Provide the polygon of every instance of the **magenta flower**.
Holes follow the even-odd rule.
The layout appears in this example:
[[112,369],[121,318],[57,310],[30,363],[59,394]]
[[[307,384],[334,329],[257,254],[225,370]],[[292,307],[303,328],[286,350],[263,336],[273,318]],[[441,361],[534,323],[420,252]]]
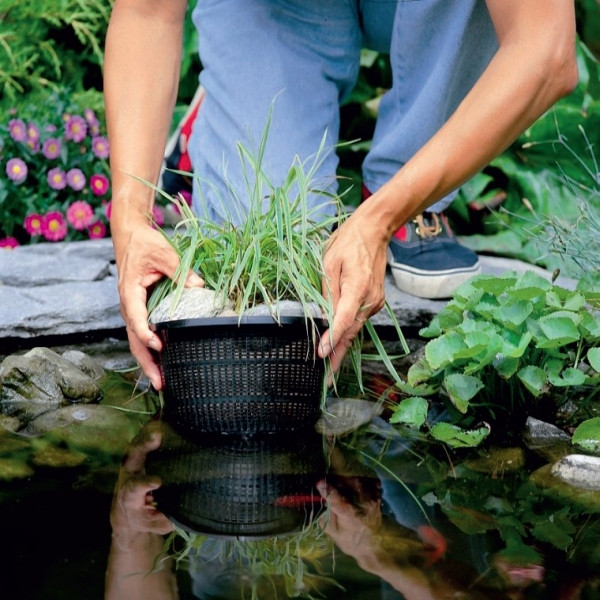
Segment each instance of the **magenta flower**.
[[42,146],[42,152],[45,157],[50,160],[55,159],[59,156],[62,148],[61,140],[57,138],[49,138],[45,140]]
[[81,191],[85,186],[86,182],[86,178],[84,174],[79,168],[74,168],[69,170],[66,174],[66,181],[70,188],[76,191]]
[[48,183],[51,188],[55,190],[61,190],[65,188],[67,184],[65,172],[61,168],[57,167],[48,171],[47,178]]
[[14,182],[18,184],[23,182],[26,178],[28,173],[28,168],[26,164],[22,159],[18,158],[12,158],[7,161],[6,168],[6,172],[9,178]]
[[78,115],[69,116],[66,123],[65,138],[78,143],[84,140],[87,134],[88,126],[84,118]]
[[88,227],[89,239],[100,239],[106,236],[106,226],[100,221],[96,221]]
[[104,195],[108,190],[109,185],[109,181],[107,177],[103,175],[99,174],[93,174],[90,179],[90,184],[93,194],[99,196]]
[[26,217],[24,222],[24,226],[27,232],[31,235],[38,235],[42,234],[43,230],[43,217],[38,214],[31,214]]
[[91,224],[94,214],[93,208],[85,201],[76,201],[69,206],[66,214],[68,222],[77,230],[82,231]]
[[67,233],[67,223],[65,220],[63,215],[58,211],[53,211],[46,213],[43,218],[42,229],[42,233],[45,239],[49,241],[59,241],[65,238]]
[[25,140],[27,135],[27,131],[26,126],[23,120],[19,119],[11,119],[9,122],[9,133],[11,138],[15,141],[20,142]]
[[92,151],[94,155],[98,158],[106,159],[109,155],[109,146],[108,141],[105,137],[101,136],[94,136],[92,140]]
[[11,250],[19,246],[19,243],[16,238],[12,237],[8,237],[0,239],[0,248],[4,248],[10,250]]
[[154,224],[160,227],[164,224],[164,215],[162,210],[157,204],[153,205],[153,220]]
[[108,202],[104,204],[105,215],[108,220],[110,221],[112,210],[112,201],[108,201]]

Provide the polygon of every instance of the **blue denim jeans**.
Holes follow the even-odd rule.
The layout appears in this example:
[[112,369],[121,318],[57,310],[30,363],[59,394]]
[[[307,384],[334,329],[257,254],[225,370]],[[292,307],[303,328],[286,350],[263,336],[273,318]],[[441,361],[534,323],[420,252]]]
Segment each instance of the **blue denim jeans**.
[[[372,193],[388,181],[445,122],[488,64],[497,47],[497,39],[484,0],[199,0],[192,14],[199,36],[199,53],[203,68],[199,80],[207,92],[188,148],[196,175],[194,209],[211,219],[230,218],[238,222],[244,215],[235,205],[248,206],[248,186],[252,187],[252,168],[245,173],[238,152],[238,142],[256,154],[272,108],[270,127],[262,163],[263,171],[273,185],[281,186],[295,157],[309,169],[323,140],[328,151],[320,157],[314,178],[319,188],[335,192],[338,159],[335,153],[340,123],[340,105],[352,90],[359,74],[361,48],[370,48],[390,55],[394,84],[381,100],[372,147],[363,164],[364,184]],[[437,213],[444,209],[452,199],[452,195],[430,207]],[[314,205],[323,203],[321,195],[310,199]]]

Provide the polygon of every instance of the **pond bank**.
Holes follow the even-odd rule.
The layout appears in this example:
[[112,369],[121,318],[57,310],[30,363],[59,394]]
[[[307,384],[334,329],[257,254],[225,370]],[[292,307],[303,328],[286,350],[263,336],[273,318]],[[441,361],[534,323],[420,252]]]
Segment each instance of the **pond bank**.
[[[100,240],[34,244],[0,252],[0,357],[16,350],[42,345],[52,346],[71,343],[100,341],[107,338],[126,339],[123,321],[120,314],[117,287],[117,276],[111,240],[107,238]],[[431,319],[447,302],[422,299],[400,292],[395,286],[389,273],[386,278],[386,297],[401,326],[407,330],[415,330],[429,323]],[[551,279],[551,273],[516,260],[481,255],[482,270],[486,273],[499,274],[508,270],[534,270]],[[376,327],[391,326],[391,321],[384,310],[371,318]],[[557,283],[571,289],[576,282],[559,276]]]

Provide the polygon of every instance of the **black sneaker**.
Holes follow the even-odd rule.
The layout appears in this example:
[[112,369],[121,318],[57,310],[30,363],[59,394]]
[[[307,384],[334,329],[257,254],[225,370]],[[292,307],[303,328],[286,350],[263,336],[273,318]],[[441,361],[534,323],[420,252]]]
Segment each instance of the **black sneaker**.
[[459,244],[451,230],[446,218],[443,214],[424,212],[401,228],[393,237],[388,248],[388,262],[397,287],[402,291],[419,297],[433,299],[449,298],[454,290],[472,276],[480,272],[478,255],[471,250]]

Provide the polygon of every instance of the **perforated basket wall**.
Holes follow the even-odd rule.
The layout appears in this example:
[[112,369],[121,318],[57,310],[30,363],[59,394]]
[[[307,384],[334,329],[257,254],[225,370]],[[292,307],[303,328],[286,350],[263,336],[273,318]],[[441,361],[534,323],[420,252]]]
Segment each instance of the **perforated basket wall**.
[[180,526],[189,531],[227,537],[265,537],[294,531],[304,526],[321,506],[320,497],[314,485],[325,474],[325,462],[321,437],[313,433],[307,436],[269,436],[245,439],[228,436],[206,436],[201,445],[188,440],[173,448],[162,448],[149,454],[146,466],[148,474],[158,475],[162,482],[161,487],[153,492],[159,509]]
[[160,323],[154,326],[164,345],[159,359],[163,383],[164,417],[177,429],[193,433],[216,433],[248,435],[298,430],[314,425],[318,420],[323,392],[324,362],[316,354],[319,335],[325,328],[324,321],[312,322],[300,317],[282,317],[279,324],[269,317],[248,317],[239,324],[236,316],[223,318],[185,320]]

